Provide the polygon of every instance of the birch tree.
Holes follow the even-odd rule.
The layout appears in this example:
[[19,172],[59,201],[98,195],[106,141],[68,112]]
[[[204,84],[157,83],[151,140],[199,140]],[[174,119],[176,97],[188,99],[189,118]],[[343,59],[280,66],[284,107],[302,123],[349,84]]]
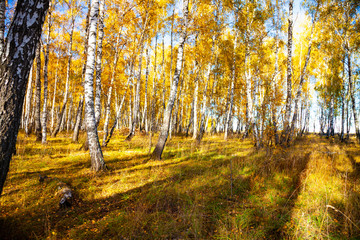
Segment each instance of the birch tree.
[[47,112],[48,92],[48,70],[49,54],[50,48],[49,50],[52,20],[51,13],[51,2],[50,2],[48,18],[48,25],[46,41],[47,42],[45,54],[44,59],[44,71],[43,69],[44,75],[44,84],[43,82],[44,87],[43,100],[42,121],[42,142],[44,145],[47,141]]
[[0,63],[0,112],[2,113],[0,116],[0,196],[1,194],[9,168],[9,166],[15,146],[20,123],[26,87],[32,63],[34,59],[37,46],[41,36],[42,26],[45,20],[46,13],[49,5],[49,0],[18,0],[13,19],[7,35],[4,47],[4,51],[1,56]]
[[174,73],[174,77],[171,84],[171,88],[168,103],[167,103],[164,115],[163,122],[157,144],[152,154],[152,158],[160,160],[163,151],[167,140],[170,124],[172,111],[174,103],[176,97],[180,74],[182,69],[183,54],[185,41],[187,36],[187,27],[188,17],[189,9],[188,11],[189,0],[183,0],[183,20],[180,32],[179,44],[177,56],[176,65]]
[[100,2],[98,26],[98,36],[97,45],[96,66],[95,68],[96,72],[96,84],[95,105],[95,117],[97,126],[99,125],[101,114],[101,83],[102,63],[102,49],[104,34],[104,7],[105,3],[103,2],[106,0],[101,0]]
[[292,92],[292,52],[293,38],[292,40],[293,32],[293,0],[289,0],[289,6],[288,27],[288,36],[287,49],[288,53],[287,58],[287,87],[286,94],[287,92],[286,99],[285,117],[284,124],[284,131],[285,135],[283,140],[285,141],[288,139],[288,135],[290,130],[289,127],[291,114]]
[[95,59],[96,37],[96,33],[99,10],[99,0],[92,0],[91,5],[90,17],[89,28],[89,34],[87,55],[85,75],[84,85],[85,107],[85,117],[87,137],[88,141],[91,160],[91,169],[95,171],[105,170],[106,167],[102,151],[100,146],[97,129],[94,106],[94,77]]
[[39,42],[36,52],[36,70],[35,89],[35,127],[36,141],[41,141],[42,137],[41,126],[41,109],[40,111],[41,105],[41,101],[40,103],[41,97],[41,64],[40,53],[41,45]]

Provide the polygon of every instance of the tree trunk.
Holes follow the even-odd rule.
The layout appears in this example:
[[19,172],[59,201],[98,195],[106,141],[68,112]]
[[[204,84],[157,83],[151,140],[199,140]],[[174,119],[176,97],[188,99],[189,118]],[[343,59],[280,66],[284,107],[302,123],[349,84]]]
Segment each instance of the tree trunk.
[[251,93],[251,88],[252,90],[251,83],[251,78],[250,52],[250,48],[249,43],[250,45],[249,32],[249,16],[247,16],[246,24],[245,37],[245,60],[244,64],[245,68],[245,72],[246,102],[246,127],[244,135],[244,138],[248,137],[252,129],[254,124],[253,121],[253,103]]
[[347,47],[347,61],[348,73],[349,91],[351,101],[352,105],[351,104],[354,120],[355,130],[356,136],[359,142],[360,142],[360,132],[358,118],[356,108],[356,103],[354,93],[352,78],[351,61],[351,56],[348,45]]
[[72,57],[72,53],[73,37],[75,22],[75,18],[73,13],[71,13],[72,15],[71,23],[70,38],[69,46],[68,51],[67,70],[66,77],[65,93],[63,101],[63,104],[60,112],[60,116],[58,120],[57,125],[55,129],[52,134],[52,137],[56,137],[57,134],[60,130],[63,123],[65,119],[66,109],[67,102],[68,100],[69,88],[70,74]]
[[288,28],[288,39],[287,48],[288,52],[287,61],[287,89],[286,106],[285,111],[284,132],[285,135],[283,140],[286,142],[290,130],[289,128],[291,113],[292,91],[292,49],[293,21],[293,0],[289,0],[289,7]]
[[57,66],[55,74],[55,79],[53,95],[52,103],[51,116],[51,132],[53,132],[55,116],[55,106],[56,94],[58,78],[59,59],[58,57],[57,63],[56,67]]
[[291,125],[290,131],[287,132],[287,137],[286,142],[289,142],[293,136],[298,113],[298,103],[300,99],[302,91],[303,84],[305,80],[305,76],[308,63],[309,63],[312,47],[312,40],[315,23],[315,20],[313,21],[310,38],[308,49],[308,51],[306,57],[305,63],[303,67],[301,72],[299,85],[297,91],[296,98],[295,96],[294,112],[292,120]]
[[139,57],[139,64],[138,69],[139,67],[136,85],[135,95],[134,102],[133,117],[131,126],[129,134],[125,140],[130,141],[134,136],[136,127],[139,122],[139,118],[138,116],[140,109],[140,91],[141,85],[142,65],[142,61],[145,44],[144,45],[145,35],[145,30],[146,26],[145,24],[143,31],[140,44],[141,47]]
[[[5,52],[1,55],[0,66],[0,122],[0,195],[1,195],[8,171],[10,162],[14,151],[20,123],[20,119],[25,95],[25,92],[31,66],[35,56],[35,52],[40,38],[43,24],[49,4],[49,0],[18,0],[13,19],[8,32],[5,45]],[[31,22],[26,20],[31,18]]]
[[118,59],[119,50],[118,49],[120,38],[120,31],[117,36],[115,51],[115,54],[113,62],[113,69],[111,77],[110,84],[108,91],[106,104],[105,107],[105,119],[104,126],[103,145],[104,147],[108,134],[108,129],[110,117],[110,109],[113,84],[116,74],[116,70]]
[[51,30],[52,21],[51,14],[51,1],[50,3],[50,7],[48,19],[48,27],[47,40],[46,50],[44,58],[44,96],[43,103],[42,122],[42,144],[46,144],[47,140],[47,112],[48,92],[48,71],[49,51],[50,40]]
[[232,75],[230,87],[230,96],[229,107],[227,113],[225,125],[224,139],[226,140],[228,137],[229,128],[232,128],[232,126],[230,126],[230,122],[232,117],[233,106],[234,98],[234,86],[236,78],[236,57],[237,39],[237,31],[235,28],[235,36],[234,43],[233,56]]
[[76,143],[78,142],[78,138],[80,129],[82,122],[82,116],[84,101],[83,96],[81,96],[79,102],[76,114],[75,125],[73,134],[72,141]]
[[27,86],[26,95],[25,115],[25,120],[24,118],[25,124],[25,131],[27,137],[30,133],[30,129],[32,129],[29,127],[30,121],[31,102],[32,92],[32,80],[33,76],[32,71],[32,67],[31,67],[29,75],[29,78]]
[[102,47],[104,35],[104,1],[106,0],[100,0],[99,18],[98,29],[97,51],[96,60],[96,68],[95,66],[96,74],[96,83],[95,104],[95,113],[96,125],[98,126],[100,121],[101,115],[101,83],[102,63]]
[[95,171],[105,170],[106,168],[102,151],[100,145],[98,137],[97,127],[95,118],[94,103],[94,74],[96,39],[97,19],[99,11],[99,0],[92,0],[91,5],[90,20],[89,29],[88,50],[87,55],[85,77],[84,85],[85,95],[85,117],[87,136],[88,141],[89,145],[89,149],[91,158],[91,169]]
[[3,0],[1,1],[0,2],[0,57],[3,53],[4,51],[4,47],[5,29],[5,22],[6,14],[5,16],[6,10],[6,2],[7,1]]
[[127,84],[126,83],[127,89],[125,91],[120,104],[119,108],[117,109],[117,113],[113,124],[109,133],[107,136],[107,137],[103,142],[102,146],[105,147],[106,147],[109,142],[110,141],[116,126],[120,119],[122,108],[123,107],[126,95],[129,88],[130,79],[129,77]]
[[[198,132],[198,97],[199,87],[199,83],[198,72],[197,75],[195,79],[194,97],[193,104],[193,137],[191,137],[195,140],[197,138]],[[197,71],[199,71],[197,68],[197,60],[196,62],[196,67]]]
[[148,93],[148,87],[149,69],[150,57],[148,49],[146,49],[146,60],[147,58],[146,65],[146,70],[145,85],[145,89],[144,106],[142,118],[142,123],[141,125],[145,127],[145,131],[148,132],[148,126],[147,115],[147,111]]
[[150,117],[150,121],[149,132],[150,130],[149,139],[149,154],[151,153],[152,143],[152,139],[153,129],[155,117],[155,108],[156,102],[157,82],[156,84],[157,76],[157,48],[158,38],[157,34],[158,30],[158,26],[157,24],[156,29],[155,44],[154,49],[155,53],[154,54],[154,74],[152,88],[152,95],[150,99],[151,103],[150,105],[151,109]]
[[36,86],[35,93],[35,125],[36,141],[41,141],[42,137],[41,126],[41,113],[40,115],[41,109],[41,102],[40,104],[41,96],[41,66],[40,51],[41,45],[39,42],[36,52],[36,71],[35,88]]
[[171,118],[172,111],[174,103],[177,93],[177,89],[182,66],[184,46],[186,38],[186,30],[188,18],[188,10],[189,0],[183,0],[183,13],[184,19],[180,33],[179,44],[175,70],[174,74],[174,78],[171,85],[171,89],[168,103],[167,104],[164,116],[163,123],[158,140],[158,142],[152,154],[152,158],[160,160],[165,144],[167,140],[168,134]]

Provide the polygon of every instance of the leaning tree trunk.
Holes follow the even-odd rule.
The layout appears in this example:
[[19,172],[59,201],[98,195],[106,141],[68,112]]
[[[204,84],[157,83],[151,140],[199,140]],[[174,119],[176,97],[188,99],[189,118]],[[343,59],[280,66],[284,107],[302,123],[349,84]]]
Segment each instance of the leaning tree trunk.
[[[49,51],[50,40],[51,30],[52,21],[51,14],[51,6],[50,7],[48,21],[47,43],[44,59],[44,97],[43,102],[42,121],[42,142],[44,145],[47,141],[47,111],[48,91],[48,71]],[[51,1],[50,4],[51,5]]]
[[[0,114],[0,196],[1,194],[9,168],[9,166],[15,146],[20,123],[26,87],[32,63],[34,59],[37,46],[41,36],[42,26],[44,22],[46,14],[49,4],[49,0],[18,0],[13,19],[9,29],[5,45],[5,50],[0,59]],[[30,19],[33,21],[26,21]]]
[[103,146],[105,146],[105,144],[108,134],[108,129],[110,117],[110,103],[111,105],[113,83],[115,78],[116,73],[116,69],[118,60],[119,49],[118,49],[120,38],[120,32],[119,32],[117,37],[115,50],[115,54],[113,62],[113,69],[111,77],[110,84],[108,91],[106,104],[105,107],[105,116],[104,129],[103,142]]
[[96,83],[95,104],[95,117],[97,126],[99,125],[101,114],[101,87],[102,59],[102,49],[104,34],[104,1],[106,0],[101,0],[100,2],[99,19],[98,34],[97,47],[96,64],[95,68],[96,72]]
[[41,99],[41,66],[40,51],[41,45],[39,42],[36,52],[36,73],[35,88],[36,86],[35,93],[35,125],[36,141],[41,141],[42,137],[41,126],[41,113],[40,115],[41,109],[40,111],[41,105],[40,101]]
[[171,84],[171,88],[170,93],[169,100],[167,104],[163,120],[163,123],[158,140],[158,142],[152,154],[152,158],[160,160],[168,135],[171,118],[172,111],[174,103],[177,93],[177,89],[182,66],[184,46],[186,38],[186,30],[188,18],[188,10],[189,0],[183,0],[183,15],[184,20],[182,25],[182,29],[180,31],[180,35],[178,51],[175,70],[174,74],[174,78]]
[[106,147],[109,142],[110,141],[116,126],[120,119],[122,108],[123,107],[126,95],[129,88],[130,78],[129,78],[127,83],[126,85],[127,87],[123,95],[119,108],[118,107],[117,112],[115,120],[111,128],[109,133],[108,133],[107,137],[103,142],[102,146],[105,147]]
[[106,169],[103,154],[100,145],[98,137],[97,127],[95,118],[94,103],[94,74],[95,56],[96,40],[97,18],[99,11],[99,0],[93,0],[91,4],[90,22],[89,27],[89,35],[87,56],[85,76],[84,86],[85,92],[85,116],[87,136],[89,147],[91,159],[91,170],[97,171]]

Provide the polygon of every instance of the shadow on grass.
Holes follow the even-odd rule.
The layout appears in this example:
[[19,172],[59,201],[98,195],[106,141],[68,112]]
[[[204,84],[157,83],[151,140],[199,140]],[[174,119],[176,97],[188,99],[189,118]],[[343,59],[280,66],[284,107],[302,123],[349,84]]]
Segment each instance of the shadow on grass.
[[[295,153],[281,152],[267,155],[263,152],[251,151],[240,142],[234,141],[228,144],[214,140],[208,141],[199,146],[194,146],[192,142],[184,140],[181,144],[172,143],[167,147],[163,161],[143,163],[148,154],[138,153],[132,156],[111,157],[106,162],[112,170],[106,173],[92,176],[82,172],[85,166],[83,162],[43,171],[31,171],[19,173],[12,173],[14,181],[18,181],[22,178],[33,178],[40,173],[46,175],[55,175],[62,171],[77,173],[76,179],[71,174],[62,177],[75,187],[74,191],[88,194],[96,180],[102,183],[100,190],[113,182],[106,182],[105,178],[114,178],[120,173],[132,173],[147,174],[151,177],[137,179],[137,185],[123,191],[117,191],[105,197],[98,196],[88,199],[77,198],[71,209],[58,209],[57,199],[53,197],[55,185],[51,182],[47,185],[33,184],[25,191],[33,191],[26,199],[27,203],[23,209],[16,209],[14,204],[11,209],[4,209],[8,213],[0,218],[0,239],[33,239],[50,237],[64,239],[181,239],[196,238],[200,239],[221,238],[235,239],[240,238],[246,239],[246,235],[252,239],[258,238],[277,239],[283,237],[282,228],[288,220],[299,190],[301,175],[307,164],[309,153],[304,150],[302,156],[295,157]],[[16,192],[8,192],[9,195],[18,194],[21,189]],[[121,185],[123,181],[117,180],[116,184]],[[113,146],[106,151],[112,150],[117,148]],[[241,153],[242,157],[235,155]],[[153,179],[150,175],[156,175]]]

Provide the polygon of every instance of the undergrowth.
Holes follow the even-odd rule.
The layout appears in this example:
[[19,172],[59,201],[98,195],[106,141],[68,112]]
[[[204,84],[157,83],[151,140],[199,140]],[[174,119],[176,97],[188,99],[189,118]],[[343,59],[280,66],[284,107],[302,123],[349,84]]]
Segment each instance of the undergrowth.
[[[108,171],[96,174],[90,171],[89,153],[81,150],[81,143],[74,145],[66,134],[50,139],[47,145],[35,142],[35,138],[20,133],[17,148],[17,154],[13,158],[3,194],[0,198],[0,239],[199,239],[337,239],[356,238],[360,236],[360,191],[358,183],[360,156],[360,148],[356,143],[343,144],[315,136],[308,136],[298,140],[292,147],[284,148],[275,147],[256,150],[250,141],[234,138],[224,141],[222,136],[206,136],[200,145],[188,138],[174,137],[168,142],[161,161],[148,160],[148,136],[136,136],[129,142],[124,142],[126,136],[116,132],[108,147],[103,149]],[[60,209],[56,195],[58,181],[67,183],[74,190],[74,200],[72,206],[66,209]],[[39,183],[39,175],[48,176],[47,182]]]

